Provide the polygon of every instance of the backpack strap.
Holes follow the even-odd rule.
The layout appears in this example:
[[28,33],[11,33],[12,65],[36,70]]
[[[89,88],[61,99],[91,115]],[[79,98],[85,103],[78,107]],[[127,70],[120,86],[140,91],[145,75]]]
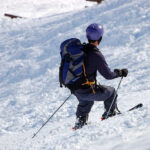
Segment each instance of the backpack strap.
[[95,80],[91,82],[88,80],[85,68],[85,65],[83,63],[83,68],[85,79],[86,77],[86,82],[81,85],[89,85],[91,87],[93,94],[95,94],[95,90],[93,86],[94,84],[95,86]]
[[78,77],[69,67],[68,71],[69,69],[70,73],[73,73],[71,74],[75,77]]

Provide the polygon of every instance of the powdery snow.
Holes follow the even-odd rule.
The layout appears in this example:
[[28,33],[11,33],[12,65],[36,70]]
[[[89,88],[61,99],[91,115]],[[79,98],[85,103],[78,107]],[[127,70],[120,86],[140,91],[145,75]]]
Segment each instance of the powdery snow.
[[0,8],[1,8],[0,12],[0,16],[1,16],[5,13],[9,13],[17,15],[24,17],[31,18],[36,18],[45,16],[49,16],[56,15],[61,13],[65,13],[71,11],[82,9],[89,6],[95,5],[97,3],[86,2],[88,1],[82,0],[31,0],[33,1],[29,0],[1,0],[1,3]]
[[[16,15],[22,14],[27,19],[17,19],[11,20],[8,18],[1,17],[0,28],[0,149],[5,150],[98,150],[100,149],[105,150],[150,150],[150,102],[149,98],[150,92],[150,50],[150,4],[148,0],[106,0],[100,5],[96,5],[92,3],[87,3],[93,6],[85,9],[84,5],[88,2],[82,1],[82,7],[79,8],[76,0],[70,0],[70,4],[65,2],[59,1],[59,5],[55,1],[51,1],[55,6],[55,11],[52,5],[51,10],[47,7],[50,1],[32,1],[32,4],[28,1],[14,1],[6,0],[1,2],[0,14],[4,14],[5,10],[9,10]],[[60,61],[59,50],[60,43],[67,38],[75,37],[80,38],[82,42],[86,41],[85,34],[85,29],[89,24],[95,22],[103,24],[105,30],[103,40],[99,47],[105,56],[111,69],[120,68],[129,68],[129,74],[127,78],[124,78],[119,91],[118,106],[124,113],[111,119],[101,122],[100,118],[103,112],[103,104],[100,102],[95,102],[89,117],[89,125],[80,130],[74,131],[71,129],[75,121],[75,113],[78,102],[73,95],[66,103],[40,132],[35,139],[31,139],[33,135],[49,117],[61,104],[70,93],[67,89],[60,89],[58,79],[58,69]],[[108,81],[99,75],[98,79],[101,84],[110,85],[116,87],[120,79]],[[144,104],[144,108],[127,113],[125,110],[141,102]]]

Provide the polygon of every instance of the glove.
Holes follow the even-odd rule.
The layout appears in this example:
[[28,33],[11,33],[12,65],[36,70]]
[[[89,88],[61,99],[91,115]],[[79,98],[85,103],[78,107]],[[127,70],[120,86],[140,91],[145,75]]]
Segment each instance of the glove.
[[114,71],[117,75],[119,77],[126,77],[128,74],[128,69],[120,69],[122,70],[118,69],[115,69]]

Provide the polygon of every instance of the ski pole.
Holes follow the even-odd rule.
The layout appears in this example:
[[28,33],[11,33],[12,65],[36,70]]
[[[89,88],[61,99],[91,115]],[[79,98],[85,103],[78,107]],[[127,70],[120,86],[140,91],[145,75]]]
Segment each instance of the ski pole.
[[35,132],[32,138],[34,138],[40,131],[49,121],[56,113],[65,103],[71,96],[73,94],[70,94],[65,100],[57,109],[47,120],[39,129],[36,133]]
[[106,118],[107,120],[108,116],[108,115],[110,111],[115,100],[117,95],[118,90],[120,86],[123,79],[123,77],[121,77],[121,79],[116,90],[115,95],[111,104],[107,113]]

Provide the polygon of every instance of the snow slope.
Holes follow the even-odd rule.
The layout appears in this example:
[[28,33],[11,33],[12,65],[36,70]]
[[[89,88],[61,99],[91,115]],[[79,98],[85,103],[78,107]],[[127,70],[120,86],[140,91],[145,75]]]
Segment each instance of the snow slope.
[[[51,15],[50,11],[43,5],[44,1],[41,4],[44,10],[40,10],[38,2],[34,1],[36,10],[34,11],[30,5],[24,1],[17,3],[15,9],[21,14],[21,5],[27,5],[31,14],[38,14],[36,18],[31,15],[27,15],[28,19],[20,19],[12,20],[2,17],[0,24],[0,149],[3,150],[91,150],[125,150],[129,149],[136,150],[150,150],[150,102],[149,98],[150,92],[150,50],[150,0],[106,0],[100,5],[78,10],[74,4],[75,0],[72,0],[73,8],[70,13],[71,6],[68,5],[65,9],[55,14]],[[41,131],[35,139],[31,139],[33,135],[49,117],[59,106],[70,93],[67,89],[60,89],[58,79],[58,69],[60,61],[59,50],[60,43],[65,39],[72,37],[80,38],[82,42],[86,41],[85,34],[85,29],[89,24],[94,22],[103,23],[105,30],[103,41],[99,47],[105,56],[108,63],[111,68],[129,68],[129,76],[124,78],[119,91],[118,104],[120,109],[124,111],[138,103],[142,102],[144,107],[129,113],[124,113],[111,119],[101,122],[100,118],[103,111],[103,104],[96,102],[90,114],[89,120],[90,124],[82,129],[74,132],[71,129],[75,121],[75,115],[77,100],[73,95],[66,103]],[[97,78],[101,83],[117,87],[119,79],[108,81],[100,76]],[[23,6],[23,11],[26,9]]]
[[47,0],[26,0],[1,0],[0,11],[0,16],[2,17],[4,13],[8,13],[18,15],[23,17],[32,18],[37,18],[45,16],[56,15],[56,14],[65,13],[70,11],[79,10],[85,8],[85,7],[95,5],[95,3],[91,3],[84,0]]

